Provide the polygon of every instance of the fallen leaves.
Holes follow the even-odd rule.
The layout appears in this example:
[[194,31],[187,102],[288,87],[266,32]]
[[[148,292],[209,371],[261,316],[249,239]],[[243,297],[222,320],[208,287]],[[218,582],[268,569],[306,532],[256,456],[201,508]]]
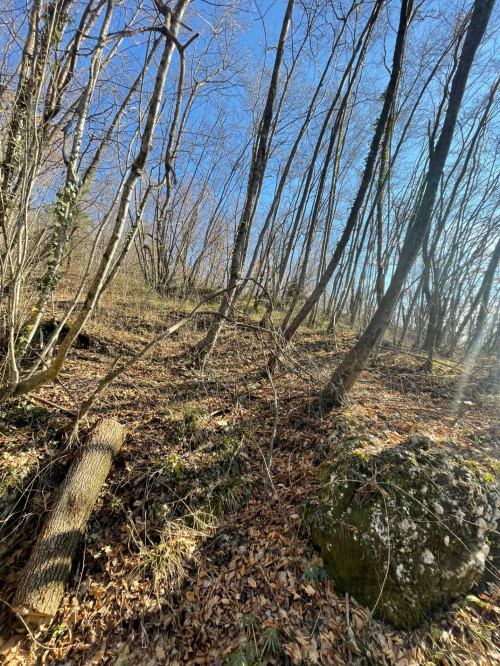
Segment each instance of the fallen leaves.
[[[177,361],[166,368],[161,355],[171,357],[184,351],[182,338],[159,349],[157,358],[140,365],[113,387],[100,406],[128,424],[134,434],[124,448],[91,521],[84,554],[56,621],[68,630],[57,637],[45,636],[69,664],[143,664],[147,666],[222,666],[236,653],[266,664],[354,664],[362,662],[394,666],[416,666],[425,662],[489,666],[499,662],[495,627],[500,621],[498,597],[480,596],[483,606],[474,603],[443,616],[438,634],[425,630],[401,634],[370,618],[368,610],[336,593],[319,557],[300,528],[300,506],[313,489],[318,464],[340,436],[356,439],[361,455],[369,448],[397,445],[415,430],[445,441],[456,440],[467,448],[474,433],[483,433],[484,416],[478,408],[467,417],[475,420],[469,430],[457,428],[455,421],[445,421],[429,395],[404,393],[408,384],[373,370],[348,409],[323,420],[309,414],[306,397],[311,387],[293,375],[282,376],[276,383],[282,409],[272,471],[274,491],[269,503],[262,505],[262,452],[267,447],[273,415],[270,409],[272,393],[266,381],[249,383],[248,376],[259,365],[261,350],[253,335],[225,329],[211,370],[201,376]],[[168,525],[174,523],[168,485],[171,474],[182,489],[179,504],[198,495],[201,470],[220,466],[219,450],[225,446],[240,446],[243,460],[249,461],[253,495],[247,505],[219,516],[219,524],[191,532],[188,539],[183,531],[161,537],[153,513],[164,511]],[[106,356],[96,354],[69,360],[67,381],[75,395],[84,397],[110,361]],[[33,450],[40,464],[50,464],[58,449],[35,450],[33,438],[26,448],[27,428],[18,432],[5,463],[17,473]],[[167,552],[182,564],[182,581],[175,587],[153,575]],[[26,553],[20,547],[4,561],[3,580],[11,592]],[[197,409],[202,437],[190,437],[183,424],[183,409]],[[304,352],[311,341],[323,343],[322,362],[332,363],[326,351],[330,342],[322,333],[307,332],[298,337]],[[67,397],[58,385],[46,389],[47,398],[64,405]],[[44,512],[54,487],[41,486],[36,498]],[[126,326],[123,336],[131,347],[141,343]],[[31,522],[22,539],[32,540],[36,523]],[[55,662],[56,652],[46,652],[44,662]],[[220,476],[214,475],[213,492],[219,487]],[[25,655],[16,663],[28,663]],[[320,362],[310,354],[310,363]]]

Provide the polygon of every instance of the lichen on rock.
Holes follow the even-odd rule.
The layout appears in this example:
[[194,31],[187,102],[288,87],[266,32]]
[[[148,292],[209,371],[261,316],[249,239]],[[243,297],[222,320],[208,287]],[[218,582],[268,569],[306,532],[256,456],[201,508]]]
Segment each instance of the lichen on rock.
[[490,549],[490,539],[498,538],[495,531],[500,514],[500,486],[497,480],[492,483],[480,466],[464,459],[454,444],[433,444],[427,437],[413,436],[403,445],[379,449],[367,446],[361,450],[352,448],[352,443],[345,442],[338,447],[335,457],[322,465],[318,475],[319,489],[305,506],[303,516],[314,544],[320,548],[328,570],[338,590],[349,593],[374,611],[377,616],[398,628],[411,628],[422,622],[428,613],[470,590],[483,574]]

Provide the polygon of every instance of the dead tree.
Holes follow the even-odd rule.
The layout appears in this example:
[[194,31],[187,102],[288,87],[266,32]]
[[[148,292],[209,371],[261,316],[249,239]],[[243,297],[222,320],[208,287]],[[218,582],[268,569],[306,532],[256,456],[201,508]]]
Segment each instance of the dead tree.
[[126,433],[125,428],[113,419],[101,419],[93,430],[86,445],[81,448],[70,467],[67,475],[55,498],[54,506],[47,518],[43,528],[21,577],[13,602],[14,611],[22,616],[27,623],[44,624],[50,621],[57,612],[78,546],[114,458],[119,451],[124,441]]

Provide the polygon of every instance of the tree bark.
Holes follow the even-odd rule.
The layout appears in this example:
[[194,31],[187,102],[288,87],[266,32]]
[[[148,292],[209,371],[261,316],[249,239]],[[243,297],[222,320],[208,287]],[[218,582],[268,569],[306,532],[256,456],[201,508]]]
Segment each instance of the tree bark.
[[36,624],[43,624],[50,621],[57,612],[78,546],[114,458],[123,444],[126,434],[125,428],[113,419],[101,419],[93,430],[86,445],[82,447],[71,465],[66,477],[56,496],[53,509],[48,516],[21,577],[13,602],[13,609],[27,621]]
[[50,365],[36,373],[23,378],[19,381],[10,385],[0,396],[0,404],[9,397],[15,395],[23,395],[56,378],[64,364],[73,343],[97,305],[102,295],[108,274],[112,267],[115,255],[120,243],[129,212],[131,199],[137,183],[142,175],[153,146],[154,134],[160,112],[165,84],[183,15],[191,0],[178,0],[168,19],[169,27],[163,26],[164,30],[169,30],[165,35],[165,46],[157,70],[153,89],[148,108],[147,117],[141,137],[138,151],[130,167],[119,197],[115,221],[106,246],[82,306],[73,324],[61,343],[59,350]]
[[479,311],[471,341],[466,352],[468,356],[472,351],[476,351],[480,345],[484,333],[488,310],[490,295],[495,275],[500,259],[500,239],[498,239],[482,281],[480,289],[479,307]]

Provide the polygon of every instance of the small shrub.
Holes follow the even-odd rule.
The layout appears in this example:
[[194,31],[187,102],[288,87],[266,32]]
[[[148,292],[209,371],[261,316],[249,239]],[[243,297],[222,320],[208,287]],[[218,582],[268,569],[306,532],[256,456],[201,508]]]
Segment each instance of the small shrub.
[[329,575],[327,571],[324,567],[316,566],[318,565],[313,565],[312,567],[308,567],[305,572],[305,575],[308,581],[323,581],[328,579]]
[[199,446],[203,442],[204,436],[201,427],[201,415],[198,410],[190,408],[183,409],[182,420],[172,436],[172,443],[175,445]]

